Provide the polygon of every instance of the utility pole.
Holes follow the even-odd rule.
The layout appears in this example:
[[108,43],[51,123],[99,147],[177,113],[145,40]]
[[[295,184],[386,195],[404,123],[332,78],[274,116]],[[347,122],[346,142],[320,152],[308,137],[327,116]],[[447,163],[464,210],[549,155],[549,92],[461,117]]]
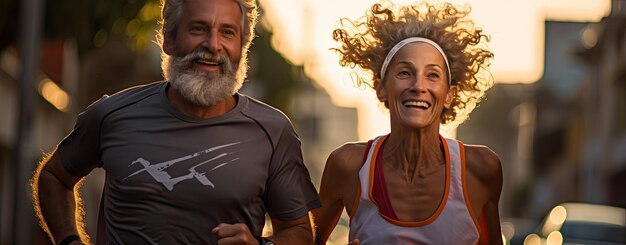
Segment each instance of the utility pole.
[[21,64],[18,82],[19,97],[18,101],[19,107],[19,113],[17,125],[17,133],[16,142],[14,150],[15,178],[14,190],[13,237],[13,244],[32,244],[33,232],[33,226],[35,219],[30,197],[30,189],[28,182],[35,165],[33,161],[31,149],[33,144],[32,129],[32,124],[36,98],[35,89],[35,83],[38,77],[39,71],[41,42],[44,4],[44,0],[21,0],[20,17],[19,51]]

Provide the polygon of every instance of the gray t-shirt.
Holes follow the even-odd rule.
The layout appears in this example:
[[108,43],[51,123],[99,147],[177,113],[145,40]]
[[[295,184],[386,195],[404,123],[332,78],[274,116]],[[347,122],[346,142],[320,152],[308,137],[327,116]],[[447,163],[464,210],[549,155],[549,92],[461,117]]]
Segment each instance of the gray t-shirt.
[[308,211],[321,205],[302,158],[299,140],[286,116],[276,109],[241,94],[236,94],[238,102],[235,108],[223,115],[208,119],[200,119],[188,117],[172,107],[166,96],[167,81],[131,88],[101,99],[89,106],[87,110],[79,115],[75,128],[59,145],[58,152],[66,169],[75,176],[86,176],[93,168],[102,167],[107,171],[100,211],[97,240],[97,244],[216,244],[216,238],[210,231],[220,223],[246,223],[254,235],[261,235],[266,211],[273,219],[290,220],[306,215]]

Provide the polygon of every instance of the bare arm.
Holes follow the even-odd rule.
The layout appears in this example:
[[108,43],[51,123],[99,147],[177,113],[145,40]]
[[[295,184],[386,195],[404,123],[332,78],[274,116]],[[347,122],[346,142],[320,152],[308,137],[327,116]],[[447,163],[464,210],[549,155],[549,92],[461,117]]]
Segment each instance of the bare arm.
[[313,232],[308,214],[297,219],[289,221],[283,221],[276,219],[272,219],[272,226],[274,231],[274,235],[268,239],[273,241],[276,245],[285,244],[313,244]]
[[77,207],[77,201],[80,198],[76,190],[77,184],[82,178],[73,176],[67,172],[62,164],[56,150],[43,158],[33,175],[31,182],[34,207],[41,225],[55,244],[59,242],[63,239],[71,235],[79,235],[83,243],[88,243],[89,239],[84,229],[84,225],[76,220]]
[[502,244],[501,230],[498,205],[499,207],[499,200],[501,193],[503,180],[501,163],[498,157],[496,155],[491,164],[494,169],[494,174],[491,183],[489,191],[490,192],[489,199],[485,205],[485,209],[484,218],[486,218],[489,231],[491,244]]
[[483,146],[466,146],[466,161],[469,174],[468,183],[468,192],[472,193],[470,196],[470,200],[473,204],[474,211],[483,211],[479,215],[479,220],[485,220],[487,224],[487,228],[489,236],[487,240],[492,244],[502,244],[501,230],[498,205],[501,192],[503,179],[502,174],[502,168],[500,160],[496,154],[488,148]]
[[362,159],[365,148],[365,144],[360,143],[358,144],[347,144],[334,151],[328,158],[324,171],[321,182],[319,194],[323,207],[313,210],[314,222],[317,227],[315,241],[316,244],[325,244],[335,227],[341,215],[342,211],[345,207],[352,207],[355,198],[357,194],[359,183],[358,172],[362,164]]
[[[284,244],[304,244],[308,245],[313,243],[313,238],[311,224],[308,214],[294,220],[284,221],[276,219],[272,219],[272,224],[274,235],[266,239],[270,240],[277,245]],[[211,231],[218,236],[218,245],[235,244],[247,244],[254,245],[259,244],[256,238],[252,234],[246,224],[239,223],[237,224],[229,224],[221,223]]]

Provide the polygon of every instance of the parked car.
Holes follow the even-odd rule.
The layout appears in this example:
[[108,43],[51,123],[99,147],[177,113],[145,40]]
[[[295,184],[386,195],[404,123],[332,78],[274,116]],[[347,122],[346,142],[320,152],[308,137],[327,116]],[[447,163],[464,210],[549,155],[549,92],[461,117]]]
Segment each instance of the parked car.
[[522,245],[527,235],[534,233],[539,223],[539,220],[517,217],[501,217],[501,230],[505,245]]
[[581,203],[563,203],[553,208],[543,221],[536,232],[525,237],[524,245],[549,245],[572,244],[586,244],[603,245],[626,244],[626,211],[624,208],[593,204]]

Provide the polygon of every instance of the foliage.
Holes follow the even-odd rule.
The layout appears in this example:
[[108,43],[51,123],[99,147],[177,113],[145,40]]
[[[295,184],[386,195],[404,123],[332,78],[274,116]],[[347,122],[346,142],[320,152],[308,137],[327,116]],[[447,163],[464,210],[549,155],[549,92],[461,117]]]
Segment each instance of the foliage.
[[[43,29],[43,38],[60,39],[75,39],[81,54],[92,48],[102,46],[111,35],[124,35],[130,38],[130,44],[134,51],[143,51],[150,43],[154,35],[153,31],[160,14],[159,0],[83,0],[79,1],[69,0],[42,0],[41,4],[45,5]],[[23,3],[17,0],[4,0],[0,5],[0,50],[17,42],[20,28],[20,7]]]

